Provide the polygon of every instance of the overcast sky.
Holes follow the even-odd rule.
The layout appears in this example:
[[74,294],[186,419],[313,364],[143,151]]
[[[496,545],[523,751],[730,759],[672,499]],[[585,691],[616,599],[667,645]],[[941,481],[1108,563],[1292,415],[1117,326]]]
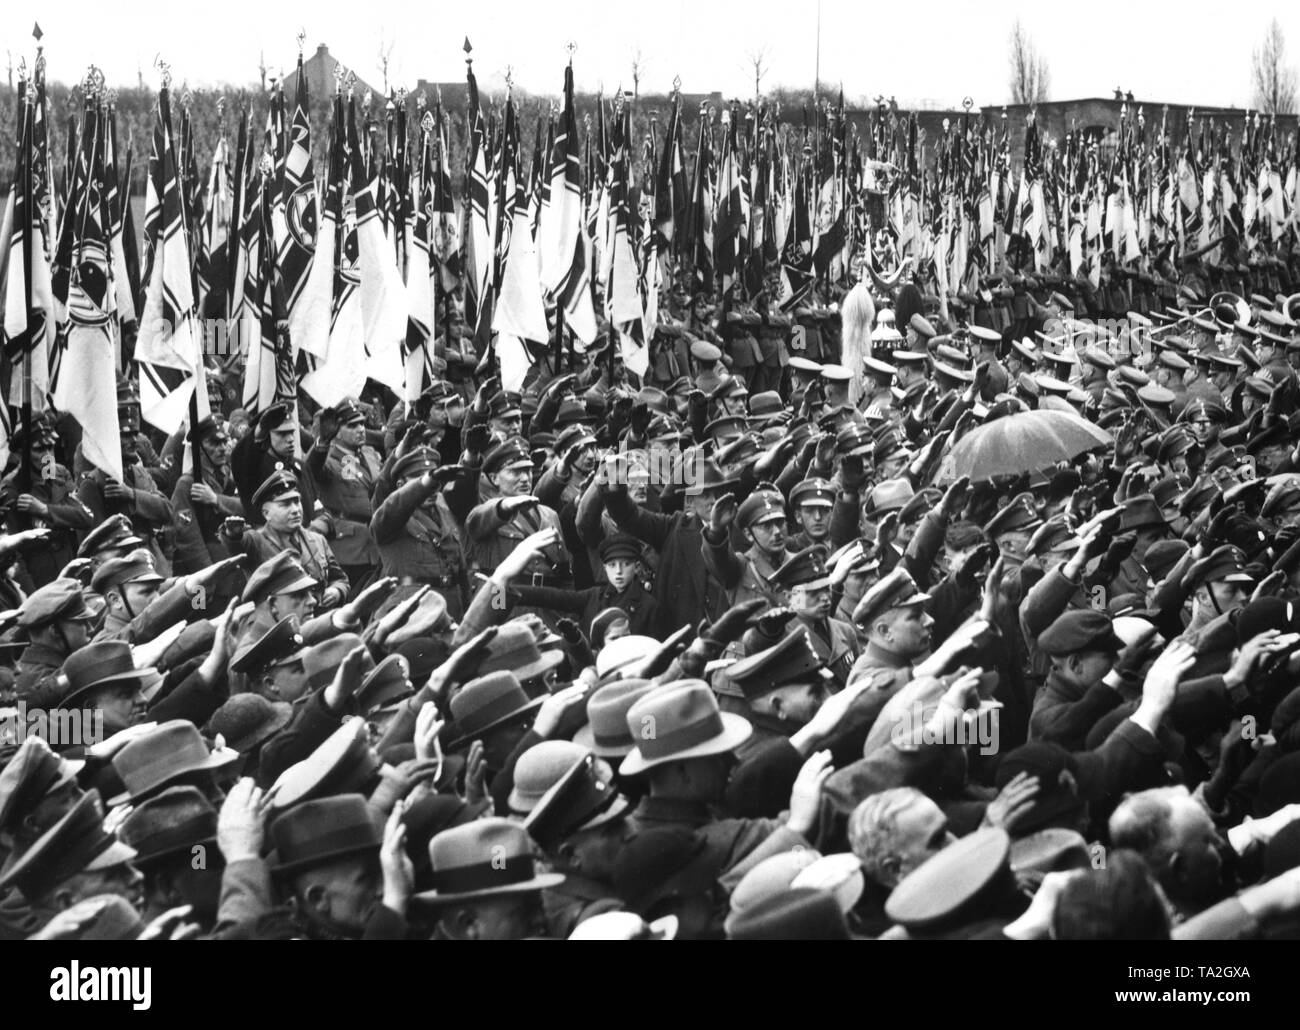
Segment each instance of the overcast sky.
[[[200,5],[170,0],[138,0],[118,5],[97,0],[62,0],[50,5],[3,4],[0,35],[16,66],[19,53],[32,57],[31,13],[38,8],[51,79],[79,79],[92,61],[103,69],[111,84],[133,85],[141,67],[149,84],[158,83],[152,64],[158,52],[171,64],[175,81],[198,85],[257,81],[260,52],[273,70],[293,68],[299,29],[305,30],[308,56],[322,43],[366,80],[378,85],[380,47],[391,47],[391,84],[464,79],[462,39],[470,36],[481,86],[494,93],[502,88],[507,65],[522,88],[535,93],[560,92],[566,42],[576,42],[575,74],[579,89],[630,87],[633,55],[642,53],[642,91],[668,91],[676,74],[685,91],[752,95],[754,53],[764,50],[769,71],[763,87],[812,85],[817,57],[817,0],[640,0],[477,0],[415,4],[384,0],[322,0],[284,4],[240,0]],[[1150,101],[1247,106],[1251,99],[1250,55],[1276,14],[1288,39],[1291,63],[1300,63],[1300,4],[1238,0],[1230,5],[1190,2],[1152,4],[1118,0],[1046,5],[1002,0],[870,4],[857,0],[821,0],[820,79],[852,97],[895,94],[902,105],[958,106],[965,95],[979,104],[999,105],[1008,99],[1007,36],[1017,16],[1051,66],[1051,97],[1109,96],[1117,86]]]

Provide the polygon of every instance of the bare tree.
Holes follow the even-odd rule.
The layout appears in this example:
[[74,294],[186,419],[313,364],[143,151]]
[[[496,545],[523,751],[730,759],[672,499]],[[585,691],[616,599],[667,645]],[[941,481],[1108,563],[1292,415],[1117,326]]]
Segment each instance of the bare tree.
[[386,98],[389,91],[389,71],[391,56],[395,43],[389,43],[385,48],[383,32],[381,30],[378,54],[383,81],[383,93]]
[[1016,104],[1034,104],[1048,100],[1050,88],[1050,72],[1045,58],[1039,55],[1031,39],[1017,18],[1011,31],[1009,60],[1011,103]]
[[1287,63],[1284,34],[1275,17],[1271,22],[1260,47],[1252,52],[1252,78],[1254,90],[1254,106],[1266,114],[1289,114],[1295,112],[1297,95],[1297,70]]
[[755,102],[761,97],[761,80],[769,73],[770,69],[766,60],[768,52],[766,46],[756,51],[752,51],[748,54],[748,58],[753,68],[755,87]]
[[640,48],[638,47],[632,56],[631,60],[633,84],[634,88],[633,93],[634,100],[639,98],[639,83],[645,72],[645,62]]

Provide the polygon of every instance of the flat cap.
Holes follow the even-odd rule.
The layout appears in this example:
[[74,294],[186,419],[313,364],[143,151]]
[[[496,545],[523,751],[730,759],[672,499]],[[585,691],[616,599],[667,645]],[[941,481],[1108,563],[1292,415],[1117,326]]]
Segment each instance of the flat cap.
[[1060,656],[1085,651],[1117,652],[1122,649],[1123,643],[1114,632],[1112,620],[1105,614],[1092,608],[1066,611],[1050,624],[1039,636],[1037,642],[1038,649],[1049,656]]

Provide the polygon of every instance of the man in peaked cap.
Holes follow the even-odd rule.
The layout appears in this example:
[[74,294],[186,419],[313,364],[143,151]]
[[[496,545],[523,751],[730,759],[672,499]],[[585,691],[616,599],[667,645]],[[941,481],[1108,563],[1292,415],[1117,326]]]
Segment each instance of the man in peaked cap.
[[273,473],[255,490],[250,499],[250,511],[255,512],[263,524],[254,530],[227,524],[223,529],[233,553],[245,553],[255,567],[287,549],[293,553],[304,568],[318,583],[317,604],[324,610],[336,608],[348,599],[351,589],[349,581],[330,545],[321,533],[304,525],[303,497],[297,479],[290,471],[282,470]]
[[55,694],[46,692],[66,658],[90,641],[93,625],[98,619],[86,606],[80,581],[69,578],[57,579],[33,592],[20,607],[17,622],[18,626],[26,632],[29,642],[19,657],[16,669],[15,689],[20,698],[36,708],[48,704]]
[[838,495],[835,487],[829,480],[817,477],[810,477],[796,484],[791,490],[789,496],[789,507],[794,512],[795,521],[801,528],[790,540],[790,546],[797,550],[816,544],[829,545],[832,514]]
[[230,672],[244,675],[250,689],[269,700],[293,702],[306,692],[307,684],[303,661],[304,641],[297,615],[289,615],[236,655],[229,664]]
[[319,586],[317,579],[306,571],[296,554],[286,549],[270,557],[252,571],[241,596],[241,602],[255,604],[252,614],[241,623],[236,632],[233,654],[237,659],[283,620],[294,616],[298,621],[298,633],[306,647],[321,642],[341,632],[356,632],[376,610],[391,590],[391,580],[381,580],[371,585],[338,608],[318,614],[316,597]]
[[155,569],[151,552],[139,547],[124,557],[107,560],[97,569],[91,581],[91,589],[105,598],[107,605],[104,625],[94,640],[122,639],[134,644],[146,643],[174,624],[207,607],[209,591],[215,593],[216,585],[224,573],[244,562],[243,555],[235,556],[173,580],[164,592],[159,589],[166,583]]
[[624,820],[632,805],[619,791],[608,763],[579,747],[576,755],[557,756],[536,784],[544,789],[524,820],[525,828],[544,854],[551,871],[564,875],[564,882],[544,891],[543,898],[550,935],[567,937],[579,923],[595,915],[623,908],[613,886],[614,865],[622,851]]
[[76,496],[91,514],[94,522],[101,522],[114,513],[126,515],[153,555],[157,566],[167,574],[171,572],[172,528],[175,523],[175,513],[169,497],[163,493],[140,457],[136,431],[138,422],[133,429],[124,423],[120,438],[121,455],[124,481],[118,482],[97,466],[80,481]]
[[353,589],[358,589],[372,578],[379,563],[379,553],[371,535],[370,524],[373,513],[371,498],[383,463],[380,455],[366,443],[365,415],[354,400],[346,398],[320,414],[320,436],[306,457],[306,464],[317,485],[318,497],[328,517],[330,547],[347,575]]
[[126,515],[118,514],[109,517],[94,527],[82,541],[77,550],[77,557],[86,559],[96,564],[113,557],[121,557],[130,551],[142,545],[144,541],[135,533],[130,519]]
[[[231,439],[225,421],[209,416],[199,422],[180,444],[191,449],[197,441],[201,458],[201,477],[197,480],[192,472],[187,471],[178,476],[171,497],[177,520],[176,573],[194,572],[229,556],[229,551],[219,531],[220,524],[227,518],[244,516],[244,510],[230,468]],[[179,463],[180,455],[168,455]]]
[[275,472],[287,472],[296,479],[304,513],[304,522],[309,522],[316,516],[317,502],[314,484],[303,462],[298,459],[299,447],[305,450],[292,405],[282,402],[270,405],[258,418],[254,430],[241,438],[232,449],[230,463],[246,518],[256,524],[262,517],[258,505],[253,503],[254,494]]
[[450,617],[459,620],[466,610],[468,582],[465,560],[460,541],[460,523],[473,506],[478,478],[472,471],[441,465],[438,453],[427,447],[417,447],[394,461],[391,472],[396,488],[378,503],[369,526],[379,549],[383,575],[398,577],[399,585],[395,603],[421,585],[429,586],[445,599]]
[[933,620],[925,608],[930,596],[920,591],[908,570],[899,568],[885,576],[863,595],[853,614],[854,621],[866,639],[865,648],[854,664],[848,678],[849,685],[864,679],[871,681],[870,698],[879,711],[890,697],[912,679],[913,664],[930,651]]
[[136,852],[102,829],[103,811],[98,793],[92,790],[81,796],[62,818],[0,875],[0,889],[15,887],[31,906],[41,925],[52,915],[88,897],[107,893],[120,895],[139,909],[142,899],[142,877],[132,864]]
[[[44,526],[51,531],[43,546],[23,554],[23,563],[32,584],[38,587],[52,581],[76,554],[78,534],[89,530],[95,525],[93,515],[77,497],[72,473],[56,460],[57,435],[52,417],[38,416],[33,419],[30,443],[30,466],[33,472],[23,489],[20,484],[20,469],[16,469],[0,483],[0,510],[5,513],[4,525],[9,533],[16,533]],[[10,442],[12,453],[23,454],[24,440],[20,429]]]
[[522,541],[544,529],[556,530],[555,539],[535,555],[527,570],[533,585],[566,588],[572,585],[572,559],[563,540],[558,513],[532,493],[533,464],[525,443],[516,437],[499,444],[487,452],[483,461],[483,473],[487,488],[484,500],[470,511],[465,522],[465,551],[469,569],[489,576]]
[[1223,544],[1193,563],[1183,577],[1182,588],[1184,595],[1192,597],[1192,612],[1184,638],[1196,642],[1202,638],[1213,636],[1213,627],[1245,605],[1249,597],[1252,578],[1244,569],[1244,556],[1238,547],[1228,544]]
[[1042,520],[1030,503],[1018,499],[1002,509],[983,527],[985,533],[997,546],[1004,559],[1011,564],[1020,564],[1026,557],[1028,542],[1037,528],[1042,524]]
[[[734,495],[725,495],[714,504],[707,526],[704,530],[704,557],[712,573],[729,592],[728,603],[734,604],[759,598],[775,604],[775,594],[769,584],[776,571],[789,557],[787,542],[789,534],[784,499],[780,492],[765,485],[738,504]],[[736,553],[731,546],[733,524],[750,547],[743,553]]]
[[771,577],[771,583],[784,603],[794,611],[799,624],[806,628],[812,647],[839,687],[846,685],[860,649],[858,636],[851,625],[833,615],[835,587],[841,588],[847,573],[847,564],[832,570],[825,568],[824,548],[815,545],[793,554]]

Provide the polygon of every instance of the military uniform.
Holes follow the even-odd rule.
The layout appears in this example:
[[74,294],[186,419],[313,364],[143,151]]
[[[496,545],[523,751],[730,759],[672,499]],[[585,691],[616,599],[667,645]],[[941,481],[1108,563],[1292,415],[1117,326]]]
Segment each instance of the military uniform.
[[193,473],[184,473],[178,478],[171,502],[176,515],[176,546],[174,568],[177,573],[196,572],[230,556],[229,548],[218,532],[221,522],[228,517],[245,515],[243,507],[228,469],[212,469],[205,462],[202,480],[216,495],[216,505],[193,501],[190,494],[194,481]]
[[[372,575],[380,560],[379,552],[371,536],[372,497],[383,462],[378,453],[364,444],[353,451],[343,448],[336,439],[322,456],[319,444],[310,454],[309,465],[316,482],[319,500],[329,515],[331,549],[357,588]],[[354,403],[345,401],[334,409],[345,424],[363,420],[364,416]]]
[[[52,536],[40,547],[26,551],[23,556],[23,563],[32,586],[38,587],[52,581],[76,554],[78,534],[92,528],[95,523],[93,514],[75,493],[72,474],[63,465],[52,463],[44,468],[35,470],[28,489],[19,489],[16,472],[5,478],[0,487],[0,508],[6,511],[5,525],[9,532],[49,527]],[[46,515],[20,512],[14,506],[21,493],[28,493],[46,505]]]
[[431,496],[418,479],[414,479],[390,493],[376,509],[370,523],[371,533],[380,553],[382,575],[398,577],[400,582],[430,585],[447,601],[449,616],[459,620],[466,609],[467,579],[460,529],[440,489],[436,488]]
[[134,492],[125,499],[108,499],[104,494],[104,487],[109,478],[103,470],[95,469],[78,487],[78,498],[91,513],[95,523],[101,522],[113,514],[122,514],[128,517],[154,557],[156,568],[165,575],[170,574],[173,545],[172,529],[175,524],[175,511],[170,501],[162,494],[149,472],[141,462],[124,466],[124,484]]

